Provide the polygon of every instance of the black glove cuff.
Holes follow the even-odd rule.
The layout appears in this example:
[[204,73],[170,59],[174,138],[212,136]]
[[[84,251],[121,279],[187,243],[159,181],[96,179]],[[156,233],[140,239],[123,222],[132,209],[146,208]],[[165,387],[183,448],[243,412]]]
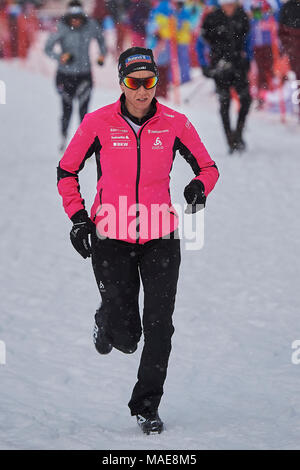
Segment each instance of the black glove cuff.
[[195,183],[199,188],[201,190],[204,192],[205,192],[205,188],[203,182],[197,179],[196,180],[192,180],[192,183]]
[[199,180],[196,179],[192,180],[186,188],[195,190],[195,191],[203,193],[205,192],[205,188],[203,182]]
[[[197,180],[193,180],[185,187],[184,192],[184,196],[186,200],[187,204],[192,206],[192,208],[196,208],[197,205],[204,205],[204,208],[206,203],[205,189],[204,185],[201,181],[196,179]],[[197,211],[192,211],[192,213],[196,212]],[[185,213],[189,213],[191,212],[187,212]]]
[[70,218],[73,223],[73,224],[78,223],[85,222],[89,222],[91,221],[86,210],[84,209],[77,211],[71,218]]

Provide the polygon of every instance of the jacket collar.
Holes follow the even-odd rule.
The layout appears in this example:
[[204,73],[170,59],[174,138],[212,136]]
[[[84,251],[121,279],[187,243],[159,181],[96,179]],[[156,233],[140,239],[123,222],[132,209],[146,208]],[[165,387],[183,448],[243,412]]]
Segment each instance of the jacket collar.
[[155,116],[157,117],[159,116],[161,111],[160,109],[160,105],[156,98],[153,98],[152,102],[151,103],[149,112],[142,118],[140,119],[130,114],[125,105],[125,97],[124,93],[123,93],[115,104],[115,108],[118,114],[122,114],[123,116],[127,116],[133,122],[138,125],[142,125],[147,121],[153,117]]

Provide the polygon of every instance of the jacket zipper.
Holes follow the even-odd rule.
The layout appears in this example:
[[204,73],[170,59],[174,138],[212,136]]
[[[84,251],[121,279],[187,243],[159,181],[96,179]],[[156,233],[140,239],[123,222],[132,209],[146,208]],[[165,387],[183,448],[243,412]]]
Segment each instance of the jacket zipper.
[[137,222],[136,229],[136,243],[139,243],[139,226],[140,228],[139,217],[140,213],[139,208],[139,192],[138,190],[140,178],[141,156],[140,140],[142,131],[147,124],[151,119],[151,118],[142,126],[141,127],[139,131],[139,135],[137,135],[133,128],[124,117],[123,115],[119,113],[119,114],[122,118],[132,130],[136,138],[137,144],[137,166],[136,187],[136,219],[138,223]]
[[[140,179],[140,168],[141,160],[140,139],[140,134],[139,132],[139,136],[137,135],[137,167],[136,188],[136,219],[138,223],[137,222],[136,229],[136,243],[139,243],[139,235],[140,223],[139,218],[140,214],[139,207],[139,198],[138,187]],[[140,131],[143,129],[141,127]]]

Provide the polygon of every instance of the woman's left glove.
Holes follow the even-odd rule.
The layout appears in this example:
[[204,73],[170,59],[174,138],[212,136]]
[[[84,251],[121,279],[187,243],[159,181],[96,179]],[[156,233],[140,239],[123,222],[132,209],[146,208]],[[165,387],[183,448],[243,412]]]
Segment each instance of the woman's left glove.
[[203,183],[199,180],[193,180],[184,188],[184,196],[187,202],[188,206],[186,213],[194,213],[202,209],[203,204],[205,206],[206,201],[205,190]]
[[91,256],[91,246],[89,240],[89,235],[95,232],[95,225],[89,217],[87,212],[83,209],[75,213],[71,218],[73,225],[70,234],[70,238],[73,246],[80,255],[85,259]]

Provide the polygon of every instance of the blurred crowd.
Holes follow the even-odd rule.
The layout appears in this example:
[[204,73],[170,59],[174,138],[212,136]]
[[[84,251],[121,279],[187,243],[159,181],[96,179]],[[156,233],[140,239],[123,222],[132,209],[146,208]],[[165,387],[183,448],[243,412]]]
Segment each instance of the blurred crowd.
[[[208,67],[212,68],[210,51],[211,46],[204,36],[203,25],[205,18],[219,6],[218,0],[95,0],[93,16],[104,26],[107,16],[113,20],[116,34],[115,52],[116,56],[128,45],[138,45],[152,48],[159,68],[160,76],[158,95],[167,97],[169,83],[181,84],[187,82],[191,79],[191,67],[201,67],[207,73]],[[248,17],[249,27],[245,43],[245,58],[249,65],[249,74],[251,85],[251,93],[256,98],[258,107],[263,107],[267,91],[271,91],[279,87],[286,78],[289,71],[293,71],[296,79],[300,81],[300,0],[290,0],[286,3],[279,0],[241,0],[240,3]]]
[[[169,85],[172,83],[176,85],[185,83],[191,80],[191,68],[200,66],[205,76],[211,76],[218,71],[219,63],[212,63],[211,44],[208,39],[209,34],[203,28],[206,17],[219,7],[218,0],[96,0],[89,2],[91,6],[89,13],[103,29],[112,28],[115,35],[114,47],[109,46],[108,51],[117,57],[124,48],[136,45],[152,48],[159,68],[160,77],[158,91],[158,96],[167,97]],[[249,27],[243,50],[248,70],[251,86],[251,94],[256,100],[258,107],[263,107],[266,93],[281,85],[291,70],[296,80],[300,80],[300,0],[289,0],[285,2],[278,0],[240,0],[240,4],[248,17]],[[38,19],[38,11],[47,4],[47,0],[0,0],[0,58],[25,57],[37,29],[43,27]]]
[[30,47],[34,39],[36,31],[38,30],[38,21],[36,11],[42,5],[42,1],[36,0],[20,0],[16,1],[12,0],[0,0],[0,58],[12,58],[17,57],[22,58],[26,58]]

